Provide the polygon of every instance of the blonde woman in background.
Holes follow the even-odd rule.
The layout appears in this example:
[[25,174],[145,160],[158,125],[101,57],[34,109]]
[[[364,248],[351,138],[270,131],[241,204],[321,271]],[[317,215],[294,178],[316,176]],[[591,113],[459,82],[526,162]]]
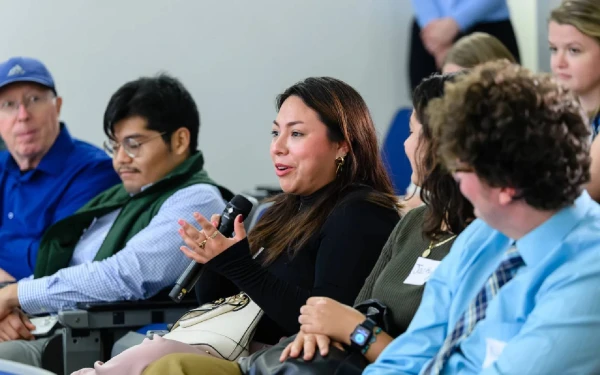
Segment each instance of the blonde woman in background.
[[[513,63],[517,62],[515,57],[501,41],[492,35],[482,32],[475,32],[459,39],[452,47],[446,56],[442,68],[443,74],[451,73],[471,68],[489,61],[506,59]],[[407,189],[406,198],[403,209],[404,213],[423,204],[420,195],[420,188],[412,182]]]
[[591,180],[587,187],[589,193],[596,201],[600,201],[600,137],[596,137],[600,129],[600,70],[598,66],[600,59],[600,0],[570,0],[562,2],[560,6],[551,12],[549,24],[549,45],[551,53],[551,70],[558,80],[577,94],[584,110],[586,111],[590,119],[592,135],[594,139],[591,148]]
[[514,56],[502,42],[495,37],[489,34],[481,32],[476,32],[460,39],[454,44],[445,59],[442,68],[443,73],[451,73],[470,68],[486,62],[495,60],[506,59],[513,63],[517,62]]

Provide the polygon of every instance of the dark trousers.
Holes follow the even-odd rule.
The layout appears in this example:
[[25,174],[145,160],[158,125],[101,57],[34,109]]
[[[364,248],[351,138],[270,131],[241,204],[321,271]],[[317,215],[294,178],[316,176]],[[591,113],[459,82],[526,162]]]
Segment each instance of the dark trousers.
[[[427,51],[420,37],[420,28],[416,20],[413,20],[411,35],[410,53],[409,60],[409,71],[411,90],[411,94],[421,81],[423,79],[438,71],[436,66],[434,57]],[[510,20],[502,20],[504,21],[480,23],[475,25],[464,33],[459,35],[457,39],[474,32],[485,32],[499,39],[508,49],[520,63],[520,57],[516,37]]]

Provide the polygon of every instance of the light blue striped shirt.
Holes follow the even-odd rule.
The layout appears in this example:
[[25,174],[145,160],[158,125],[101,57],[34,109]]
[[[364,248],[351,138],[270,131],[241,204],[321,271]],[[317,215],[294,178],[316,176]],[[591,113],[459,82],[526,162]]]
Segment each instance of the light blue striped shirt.
[[445,17],[451,17],[458,23],[460,30],[464,32],[477,23],[486,22],[492,22],[506,20],[510,18],[509,9],[506,0],[412,0],[413,9],[419,25],[422,29],[433,20]]
[[180,190],[166,200],[148,226],[129,240],[124,248],[114,255],[102,261],[92,261],[118,214],[118,210],[95,220],[82,236],[76,247],[69,267],[65,268],[50,276],[37,279],[25,279],[18,282],[18,297],[23,310],[31,314],[54,312],[74,307],[79,302],[93,302],[147,299],[175,282],[191,261],[178,249],[184,244],[178,233],[179,225],[177,221],[181,218],[195,224],[192,212],[198,212],[209,219],[212,214],[221,214],[226,204],[215,186],[204,184],[196,184]]
[[[460,343],[459,348],[449,358],[441,374],[521,375],[526,374],[600,374],[600,333],[600,207],[585,191],[575,205],[564,209],[517,241],[516,247],[525,264],[488,304],[485,319],[478,322],[471,334]],[[456,240],[450,252],[435,271],[426,285],[421,304],[407,331],[387,346],[374,363],[365,370],[364,375],[420,374],[440,349],[447,335],[451,333],[459,319],[491,274],[495,271],[513,240],[490,227],[481,220],[475,220]]]

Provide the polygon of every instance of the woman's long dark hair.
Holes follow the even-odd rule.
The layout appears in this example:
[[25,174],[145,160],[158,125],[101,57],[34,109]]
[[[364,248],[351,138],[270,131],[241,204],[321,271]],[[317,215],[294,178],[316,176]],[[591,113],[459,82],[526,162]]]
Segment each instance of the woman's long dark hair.
[[426,109],[432,99],[442,97],[444,93],[444,83],[453,80],[456,75],[460,73],[441,75],[435,74],[423,80],[415,89],[413,95],[413,105],[416,118],[422,126],[422,131],[418,143],[416,155],[423,155],[423,159],[417,162],[418,175],[422,177],[420,197],[427,207],[423,229],[424,236],[433,240],[439,239],[442,234],[449,232],[459,235],[474,218],[473,206],[461,193],[458,185],[452,176],[438,161],[436,155],[437,145],[432,133],[426,113]]
[[265,264],[272,262],[284,251],[289,250],[293,254],[304,246],[307,242],[321,227],[335,206],[346,193],[351,185],[362,184],[372,187],[375,191],[366,198],[379,205],[398,211],[401,206],[394,193],[391,182],[381,159],[374,125],[366,104],[358,92],[346,83],[330,77],[312,77],[293,85],[277,97],[276,104],[278,112],[285,100],[292,96],[300,97],[307,106],[316,111],[320,120],[327,126],[329,140],[333,142],[345,141],[349,147],[344,164],[334,181],[325,187],[315,203],[299,212],[300,197],[285,192],[273,198],[274,204],[268,209],[248,236],[252,253],[256,253],[261,247],[265,248]]

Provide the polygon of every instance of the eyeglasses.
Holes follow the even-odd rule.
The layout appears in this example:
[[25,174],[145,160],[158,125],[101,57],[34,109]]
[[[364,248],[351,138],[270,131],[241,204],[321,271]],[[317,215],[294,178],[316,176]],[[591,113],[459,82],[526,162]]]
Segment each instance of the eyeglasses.
[[128,137],[124,138],[122,142],[118,142],[112,139],[107,140],[109,141],[104,141],[103,145],[106,152],[113,157],[117,155],[121,146],[123,146],[123,149],[130,158],[134,158],[139,156],[139,152],[142,145],[165,134],[167,132],[163,132],[148,138],[143,141],[139,141],[132,137]]
[[9,100],[0,100],[0,114],[7,116],[16,116],[21,105],[29,112],[34,112],[38,110],[48,103],[55,100],[57,98],[53,95],[47,95],[33,95],[24,97],[23,101]]

